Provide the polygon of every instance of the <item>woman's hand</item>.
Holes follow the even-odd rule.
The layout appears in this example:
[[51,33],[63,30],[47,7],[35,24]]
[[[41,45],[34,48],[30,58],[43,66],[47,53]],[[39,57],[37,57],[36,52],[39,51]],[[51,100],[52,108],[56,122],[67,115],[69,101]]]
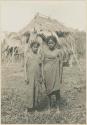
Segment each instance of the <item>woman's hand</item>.
[[40,80],[40,84],[43,84],[45,81],[42,77]]
[[45,83],[45,79],[43,77],[42,79],[42,83]]
[[59,55],[58,53],[57,57],[61,56]]
[[62,84],[62,78],[60,81],[60,84]]
[[28,79],[27,81],[26,79],[25,82],[28,86],[29,82]]
[[40,84],[44,83],[43,82],[43,79],[41,77],[40,79]]

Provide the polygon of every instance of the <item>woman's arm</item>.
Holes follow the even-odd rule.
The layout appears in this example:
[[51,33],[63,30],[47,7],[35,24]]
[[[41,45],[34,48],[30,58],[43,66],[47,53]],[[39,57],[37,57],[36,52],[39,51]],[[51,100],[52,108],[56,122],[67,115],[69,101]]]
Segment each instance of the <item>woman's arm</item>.
[[44,79],[44,52],[42,51],[40,51],[39,55],[40,53],[40,63],[41,75],[41,80],[43,83]]
[[60,83],[62,83],[62,79],[63,71],[63,54],[64,53],[60,52],[59,57],[59,71],[60,79]]
[[25,81],[28,85],[29,84],[28,77],[28,76],[27,73],[28,75],[28,70],[27,70],[29,67],[28,68],[29,64],[28,66],[29,57],[26,56],[25,59],[24,72],[25,77]]

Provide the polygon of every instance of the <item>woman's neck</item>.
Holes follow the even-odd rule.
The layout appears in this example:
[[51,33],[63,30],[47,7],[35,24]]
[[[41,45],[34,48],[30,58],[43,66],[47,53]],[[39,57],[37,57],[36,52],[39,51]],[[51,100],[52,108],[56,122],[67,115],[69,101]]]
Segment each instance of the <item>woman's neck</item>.
[[37,55],[37,53],[33,52],[34,55]]
[[49,47],[49,50],[54,51],[55,49],[56,48],[50,49]]

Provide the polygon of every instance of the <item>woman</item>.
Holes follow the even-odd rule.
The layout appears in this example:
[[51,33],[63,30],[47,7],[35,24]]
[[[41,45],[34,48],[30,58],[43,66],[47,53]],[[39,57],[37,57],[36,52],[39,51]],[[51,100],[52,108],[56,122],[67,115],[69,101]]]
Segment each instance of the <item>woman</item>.
[[47,49],[45,49],[44,54],[44,76],[46,91],[49,98],[50,103],[49,108],[51,107],[51,99],[52,95],[55,95],[56,97],[57,110],[59,111],[60,103],[60,84],[62,81],[62,66],[61,59],[62,55],[61,57],[61,53],[60,49],[56,48],[58,47],[57,40],[55,36],[49,36],[47,39]]
[[26,101],[27,106],[27,110],[31,112],[31,111],[36,110],[36,109],[38,105],[38,99],[39,89],[41,81],[41,61],[39,53],[38,55],[38,50],[40,45],[37,41],[33,41],[30,45],[31,51],[28,55],[26,62],[26,77],[27,89],[26,93],[27,91],[27,97],[26,99],[27,103]]

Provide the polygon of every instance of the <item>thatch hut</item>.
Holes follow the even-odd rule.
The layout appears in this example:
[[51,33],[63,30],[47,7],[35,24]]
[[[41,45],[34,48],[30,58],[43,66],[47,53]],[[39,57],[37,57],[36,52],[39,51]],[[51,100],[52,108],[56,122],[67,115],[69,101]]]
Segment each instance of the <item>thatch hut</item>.
[[[54,34],[60,44],[62,48],[63,53],[65,53],[65,55],[68,55],[64,58],[69,57],[69,56],[72,52],[73,54],[76,58],[75,46],[75,42],[73,36],[72,38],[73,30],[69,28],[68,28],[56,20],[55,19],[51,19],[50,17],[45,16],[38,13],[37,13],[30,23],[25,27],[23,29],[19,31],[19,33],[22,37],[22,35],[28,33],[29,35],[28,34],[29,40],[30,43],[31,40],[30,39],[34,39],[34,35],[31,35],[33,31],[35,34],[39,34],[43,41],[46,40],[47,36]],[[68,58],[65,60],[69,60]]]
[[16,56],[20,56],[21,51],[22,49],[21,50],[22,46],[22,42],[20,38],[20,36],[18,36],[18,34],[14,32],[12,32],[8,34],[5,40],[7,46],[4,52],[8,53],[6,55],[6,60],[5,61],[13,62],[13,59],[14,61]]

